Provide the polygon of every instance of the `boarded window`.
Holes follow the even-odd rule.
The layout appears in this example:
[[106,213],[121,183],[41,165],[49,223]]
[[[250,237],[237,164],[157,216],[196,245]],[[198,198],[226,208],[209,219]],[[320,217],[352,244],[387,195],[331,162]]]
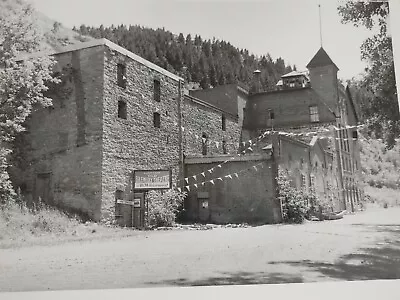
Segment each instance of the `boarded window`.
[[222,115],[222,131],[226,131],[226,119],[225,115]]
[[118,103],[118,118],[125,119],[127,119],[127,105],[125,101],[121,100],[119,100]]
[[155,128],[160,128],[161,123],[160,114],[156,112],[153,115],[153,124]]
[[161,90],[160,80],[156,79],[154,79],[154,100],[158,102],[160,102]]
[[125,65],[120,63],[120,64],[117,65],[117,82],[118,86],[123,87],[121,88],[126,88],[126,67]]
[[319,122],[319,119],[318,106],[311,106],[309,107],[310,121],[313,122]]

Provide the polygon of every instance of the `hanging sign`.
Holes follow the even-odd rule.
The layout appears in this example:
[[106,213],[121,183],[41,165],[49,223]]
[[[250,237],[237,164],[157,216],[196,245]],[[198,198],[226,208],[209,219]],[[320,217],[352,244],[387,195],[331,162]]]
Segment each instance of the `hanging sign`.
[[172,186],[172,170],[135,170],[133,173],[134,189],[141,189],[145,190],[158,189],[170,189]]

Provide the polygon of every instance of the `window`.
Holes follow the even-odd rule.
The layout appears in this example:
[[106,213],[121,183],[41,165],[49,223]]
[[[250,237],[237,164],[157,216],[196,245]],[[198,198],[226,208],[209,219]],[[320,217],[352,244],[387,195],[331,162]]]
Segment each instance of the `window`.
[[225,115],[222,115],[222,131],[226,131],[226,119]]
[[127,105],[125,101],[119,100],[118,103],[118,118],[125,119],[127,119]]
[[310,187],[312,192],[315,192],[315,179],[314,175],[311,175],[310,178]]
[[309,109],[310,117],[310,121],[313,122],[319,122],[318,106],[310,106]]
[[202,155],[207,155],[207,136],[208,135],[204,134],[202,136]]
[[153,115],[153,124],[155,128],[160,128],[161,121],[160,116],[160,114],[156,112]]
[[223,139],[222,144],[223,154],[227,154],[227,152],[226,141],[224,140]]
[[120,64],[117,65],[117,82],[118,86],[123,87],[121,88],[126,88],[126,67],[125,65],[120,63]]
[[156,79],[154,79],[154,100],[158,102],[160,102],[161,88],[160,84],[160,80]]
[[353,139],[357,139],[358,137],[358,132],[357,131],[353,131],[352,133],[352,137]]
[[306,185],[306,177],[303,175],[301,175],[301,188],[304,189]]

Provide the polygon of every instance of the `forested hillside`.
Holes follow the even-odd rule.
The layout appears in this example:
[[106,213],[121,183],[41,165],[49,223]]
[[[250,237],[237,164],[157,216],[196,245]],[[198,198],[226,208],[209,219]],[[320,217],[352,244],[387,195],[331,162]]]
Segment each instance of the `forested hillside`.
[[197,82],[203,88],[232,83],[239,81],[251,87],[253,71],[257,69],[261,70],[261,80],[264,90],[273,90],[281,75],[292,71],[296,66],[287,66],[282,58],[273,59],[269,54],[258,57],[252,54],[246,49],[238,49],[228,42],[221,40],[203,40],[201,36],[197,35],[193,38],[190,34],[185,37],[182,33],[176,35],[164,29],[154,29],[137,26],[127,26],[123,25],[107,27],[101,26],[97,28],[83,25],[73,29],[83,35],[87,35],[97,38],[105,38],[162,67],[185,78],[187,82]]

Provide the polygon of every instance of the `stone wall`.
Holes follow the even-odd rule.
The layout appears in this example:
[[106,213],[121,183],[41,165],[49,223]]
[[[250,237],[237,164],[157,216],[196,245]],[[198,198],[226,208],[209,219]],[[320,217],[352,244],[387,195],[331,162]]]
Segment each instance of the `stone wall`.
[[[28,133],[25,137],[27,167],[23,176],[28,199],[34,199],[40,196],[44,198],[43,200],[55,205],[72,209],[82,212],[95,220],[99,220],[100,216],[101,190],[101,159],[103,76],[103,51],[101,47],[94,47],[71,52],[61,53],[55,56],[58,62],[55,71],[62,71],[67,74],[61,89],[67,93],[62,94],[51,91],[49,96],[53,98],[53,107],[39,110],[33,113],[28,122]],[[44,186],[39,186],[39,174],[45,174],[49,177]]]
[[[207,181],[214,179],[214,186],[211,182],[207,182],[203,185],[199,184],[197,188],[193,185],[196,181],[189,181],[191,189],[188,193],[186,205],[187,217],[194,221],[198,221],[220,223],[276,223],[281,222],[281,210],[279,201],[276,200],[276,166],[268,156],[264,155],[252,155],[248,156],[236,157],[227,163],[223,164],[221,168],[215,167],[222,162],[226,160],[226,157],[201,157],[185,159],[185,171],[188,176],[198,175],[202,172],[206,172],[205,179],[202,175],[197,176],[198,182]],[[208,207],[203,207],[204,200],[208,203]],[[230,174],[232,175],[232,179],[223,177]],[[215,166],[211,174],[207,170]],[[215,179],[221,177],[223,181]],[[233,174],[238,173],[238,178]],[[257,165],[256,169],[252,166]]]
[[[238,118],[228,114],[185,97],[185,99],[182,110],[183,115],[184,137],[184,153],[189,156],[194,155],[202,155],[203,143],[202,137],[204,133],[207,137],[207,155],[219,155],[224,153],[222,145],[224,140],[226,143],[226,152],[231,154],[237,153],[241,135],[241,127],[238,123]],[[226,131],[222,130],[222,115],[225,115]]]
[[[129,194],[131,187],[131,178],[133,170],[166,169],[173,169],[173,183],[177,181],[179,161],[179,135],[178,120],[179,82],[105,46],[104,95],[103,132],[102,194],[102,208],[103,218],[113,218],[115,211],[115,193],[117,189],[125,192],[125,199]],[[120,62],[126,66],[126,89],[117,85],[117,66]],[[118,118],[118,100],[126,102],[127,119]],[[154,101],[154,79],[159,79],[161,88],[161,95],[160,102]],[[153,114],[157,112],[160,116],[160,128],[156,128],[153,123]]]

